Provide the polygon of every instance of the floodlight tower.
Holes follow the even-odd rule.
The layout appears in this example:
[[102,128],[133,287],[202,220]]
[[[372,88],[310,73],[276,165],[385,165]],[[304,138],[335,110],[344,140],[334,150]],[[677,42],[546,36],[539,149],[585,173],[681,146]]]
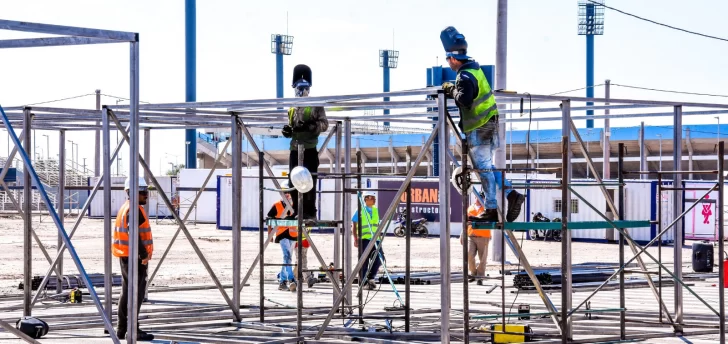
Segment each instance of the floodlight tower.
[[[390,68],[397,68],[399,51],[393,50],[379,50],[379,66],[383,68],[383,92],[390,92]],[[389,128],[390,122],[384,122],[384,126],[385,130]],[[390,110],[386,109],[384,111],[384,115],[388,115]],[[389,97],[384,97],[384,101],[389,101]]]
[[293,36],[277,34],[271,34],[271,53],[276,54],[276,98],[283,98],[283,55],[291,55],[292,51]]
[[[587,80],[586,97],[594,97],[594,35],[603,35],[604,27],[604,0],[580,0],[578,4],[578,35],[586,35],[586,70]],[[592,119],[588,119],[586,122],[586,128],[593,128],[594,124]],[[593,116],[593,110],[587,110],[587,116]],[[587,103],[588,106],[593,105],[592,101]]]

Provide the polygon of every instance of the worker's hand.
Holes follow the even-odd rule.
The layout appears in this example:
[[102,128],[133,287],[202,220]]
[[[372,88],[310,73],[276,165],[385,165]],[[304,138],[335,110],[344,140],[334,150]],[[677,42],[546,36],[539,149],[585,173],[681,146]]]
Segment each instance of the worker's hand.
[[358,247],[358,238],[354,238],[354,247]]
[[149,259],[143,259],[141,263],[144,265],[148,265]]
[[292,136],[293,131],[291,127],[288,125],[284,125],[283,129],[281,131],[282,135],[287,138],[291,138]]
[[462,235],[459,240],[461,245],[465,244],[464,243]]
[[442,84],[442,88],[447,96],[451,97],[452,98],[453,97],[453,93],[455,89],[455,85],[449,82],[446,82]]
[[295,132],[314,132],[316,129],[316,124],[314,121],[310,121],[302,122],[304,121],[299,121],[294,125],[293,130]]
[[273,236],[270,237],[270,242],[272,242],[273,243],[275,239],[275,237]]

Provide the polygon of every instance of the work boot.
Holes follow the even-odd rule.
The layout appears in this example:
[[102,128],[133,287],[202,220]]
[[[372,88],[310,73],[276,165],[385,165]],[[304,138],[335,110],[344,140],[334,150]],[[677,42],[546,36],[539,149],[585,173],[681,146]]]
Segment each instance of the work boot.
[[307,284],[309,288],[312,288],[316,282],[316,279],[314,277],[310,276],[307,280]]
[[287,290],[288,288],[287,282],[285,281],[281,281],[283,282],[280,282],[279,286],[279,290]]
[[292,292],[296,291],[297,283],[295,282],[291,282],[289,286],[289,290]]
[[370,290],[374,290],[378,287],[377,286],[373,279],[368,279],[367,282],[367,288]]
[[470,217],[474,220],[472,221],[485,222],[497,222],[499,221],[497,209],[486,209],[484,212],[477,216],[474,217]]
[[520,214],[522,205],[525,200],[525,196],[521,194],[514,190],[513,190],[507,195],[508,204],[508,208],[506,218],[507,222],[512,222],[517,219]]
[[480,279],[475,283],[479,286],[482,286],[483,285],[483,281],[484,280]]
[[116,333],[118,338],[121,340],[121,339],[125,339],[126,333],[126,326],[122,327],[120,327],[118,328]]
[[143,331],[142,330],[138,330],[137,333],[137,340],[142,341],[150,341],[154,340],[154,335]]

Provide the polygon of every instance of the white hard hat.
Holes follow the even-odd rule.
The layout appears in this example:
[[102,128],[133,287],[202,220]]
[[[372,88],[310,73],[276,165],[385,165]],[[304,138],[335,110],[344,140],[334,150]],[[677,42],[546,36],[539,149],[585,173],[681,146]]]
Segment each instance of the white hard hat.
[[365,198],[370,196],[372,197],[376,197],[376,193],[373,191],[364,191],[363,193],[363,197]]
[[[139,190],[147,190],[148,187],[144,178],[140,177],[139,179],[138,177],[138,184]],[[127,177],[124,184],[124,190],[127,191],[130,189],[130,178]]]
[[305,193],[313,189],[313,181],[311,173],[304,167],[300,166],[296,166],[290,173],[290,178],[291,182],[296,189],[300,192]]

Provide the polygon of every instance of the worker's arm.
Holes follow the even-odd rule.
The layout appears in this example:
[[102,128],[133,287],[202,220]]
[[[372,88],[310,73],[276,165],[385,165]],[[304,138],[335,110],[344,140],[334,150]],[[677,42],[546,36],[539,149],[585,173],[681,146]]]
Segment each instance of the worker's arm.
[[313,109],[312,120],[315,121],[316,127],[315,134],[317,135],[328,130],[329,125],[328,120],[326,116],[325,109],[322,107],[314,107]]
[[268,213],[267,212],[267,217],[270,218],[276,218],[277,212],[275,205],[273,205],[270,209]]
[[455,88],[453,92],[453,97],[457,104],[461,108],[470,109],[473,103],[474,99],[478,95],[477,85],[477,81],[471,73],[467,72],[461,72],[459,79],[456,83]]

